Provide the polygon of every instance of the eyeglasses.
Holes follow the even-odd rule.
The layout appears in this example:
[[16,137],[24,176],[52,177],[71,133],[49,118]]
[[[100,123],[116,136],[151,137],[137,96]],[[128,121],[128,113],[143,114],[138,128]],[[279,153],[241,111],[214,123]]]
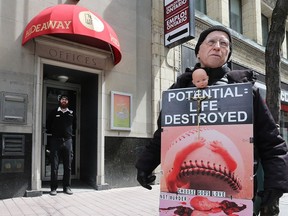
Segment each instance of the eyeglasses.
[[220,46],[222,48],[228,48],[230,44],[228,40],[221,39],[211,38],[212,39],[207,39],[205,43],[209,46],[214,47],[218,42]]

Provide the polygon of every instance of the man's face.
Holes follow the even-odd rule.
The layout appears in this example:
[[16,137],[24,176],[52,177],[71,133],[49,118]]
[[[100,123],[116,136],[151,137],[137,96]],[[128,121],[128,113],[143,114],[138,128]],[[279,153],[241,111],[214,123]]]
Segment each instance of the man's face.
[[214,31],[210,33],[209,33],[201,45],[200,45],[198,54],[197,56],[202,68],[203,67],[214,68],[220,67],[226,63],[228,59],[228,57],[230,50],[230,44],[228,35],[224,32],[220,31]]
[[69,103],[68,98],[64,97],[60,99],[60,107],[63,108],[67,108]]

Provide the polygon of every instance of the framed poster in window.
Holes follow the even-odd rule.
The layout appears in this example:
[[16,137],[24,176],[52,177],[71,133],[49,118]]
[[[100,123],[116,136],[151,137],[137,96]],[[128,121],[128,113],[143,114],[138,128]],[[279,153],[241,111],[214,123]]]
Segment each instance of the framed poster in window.
[[131,130],[131,123],[132,103],[132,95],[127,93],[112,91],[111,92],[111,129],[114,130]]

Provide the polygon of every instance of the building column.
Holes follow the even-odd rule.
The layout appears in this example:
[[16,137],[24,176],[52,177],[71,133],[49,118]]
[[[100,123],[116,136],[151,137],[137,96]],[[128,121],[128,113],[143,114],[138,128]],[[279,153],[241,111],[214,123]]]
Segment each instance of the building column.
[[105,181],[105,143],[104,139],[105,133],[104,131],[105,127],[105,118],[106,114],[105,112],[107,97],[105,101],[105,89],[106,89],[104,81],[104,74],[103,72],[99,75],[98,88],[99,92],[98,95],[98,102],[99,100],[98,109],[98,115],[99,117],[97,121],[99,126],[97,129],[98,136],[97,141],[97,172],[95,189],[100,190],[105,190],[109,188],[109,186]]
[[207,16],[208,16],[213,20],[215,20],[221,23],[225,26],[229,27],[229,0],[212,0],[214,1],[209,1],[209,4],[207,1]]
[[243,0],[242,3],[242,17],[243,35],[253,40],[259,44],[262,44],[262,31],[261,12],[261,0],[249,1],[251,0]]

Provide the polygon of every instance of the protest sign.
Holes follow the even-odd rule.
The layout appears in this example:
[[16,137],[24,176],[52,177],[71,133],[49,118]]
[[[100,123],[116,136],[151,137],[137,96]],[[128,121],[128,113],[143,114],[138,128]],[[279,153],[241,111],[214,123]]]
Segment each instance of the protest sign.
[[190,211],[208,213],[213,216],[236,212],[240,215],[252,215],[253,209],[252,199],[253,195],[253,102],[252,87],[250,83],[242,84],[224,85],[214,86],[203,89],[190,88],[170,90],[163,92],[161,122],[162,129],[161,138],[161,160],[162,174],[160,184],[161,191],[160,198],[160,215],[183,215]]

